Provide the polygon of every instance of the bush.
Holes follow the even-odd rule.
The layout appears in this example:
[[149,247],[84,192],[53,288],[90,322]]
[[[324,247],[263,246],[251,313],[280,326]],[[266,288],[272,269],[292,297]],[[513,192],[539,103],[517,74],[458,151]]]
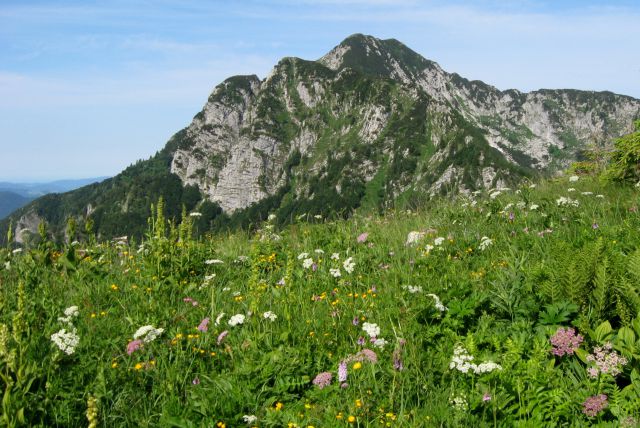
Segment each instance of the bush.
[[636,131],[620,138],[615,143],[615,149],[612,155],[608,166],[604,174],[604,178],[609,181],[628,182],[636,182],[640,181],[640,119],[635,122]]

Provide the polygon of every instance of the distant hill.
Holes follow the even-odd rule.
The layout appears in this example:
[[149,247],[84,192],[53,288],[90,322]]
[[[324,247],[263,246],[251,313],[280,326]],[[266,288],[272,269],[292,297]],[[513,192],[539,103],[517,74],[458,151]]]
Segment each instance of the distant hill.
[[10,214],[14,211],[20,208],[30,202],[34,198],[21,195],[13,192],[0,190],[0,219],[4,218]]
[[97,177],[95,178],[71,179],[46,182],[31,183],[13,182],[0,182],[0,192],[10,192],[33,199],[51,193],[64,193],[92,183],[101,182],[109,177]]

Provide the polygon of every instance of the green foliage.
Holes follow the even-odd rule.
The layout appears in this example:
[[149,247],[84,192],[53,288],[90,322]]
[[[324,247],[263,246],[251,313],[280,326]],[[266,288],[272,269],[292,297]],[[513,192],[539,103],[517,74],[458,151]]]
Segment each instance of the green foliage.
[[620,138],[616,140],[615,147],[610,159],[609,164],[604,173],[604,178],[610,181],[632,183],[640,182],[640,120],[635,122],[636,131]]

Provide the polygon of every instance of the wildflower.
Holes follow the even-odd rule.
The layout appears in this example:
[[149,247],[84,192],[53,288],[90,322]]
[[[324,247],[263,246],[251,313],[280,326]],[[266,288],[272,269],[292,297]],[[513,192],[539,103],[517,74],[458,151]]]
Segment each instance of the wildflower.
[[604,195],[600,194],[599,194],[595,196],[597,198],[604,199]]
[[589,191],[585,191],[580,193],[585,196],[593,195],[593,192]]
[[308,269],[312,267],[314,263],[312,258],[307,258],[303,260],[303,268]]
[[352,366],[353,370],[358,370],[363,367],[362,366],[361,362],[357,361],[359,362],[354,363],[353,368]]
[[402,357],[401,352],[402,354],[401,348],[397,348],[393,353],[392,358],[393,356],[393,365],[394,369],[398,371],[402,371],[404,368],[402,360]]
[[284,403],[278,402],[274,405],[275,409],[275,410],[279,411],[283,409],[284,405],[282,404]]
[[484,362],[480,364],[475,367],[474,372],[477,374],[489,373],[495,370],[502,370],[502,367],[498,364],[495,363],[491,361],[487,361],[489,362]]
[[349,417],[348,415],[347,421],[350,423],[355,423],[356,419],[355,416],[351,415]]
[[483,251],[493,244],[493,240],[485,236],[483,236],[479,245],[479,249],[482,251]]
[[583,413],[589,417],[594,417],[605,408],[608,406],[608,399],[607,395],[599,394],[587,398],[583,404]]
[[529,208],[532,211],[534,211],[538,209],[539,207],[539,205],[535,204],[531,204]]
[[277,319],[277,315],[273,312],[272,311],[268,311],[264,313],[263,314],[263,318],[266,319],[270,320],[272,322],[276,320]]
[[407,285],[402,287],[408,291],[408,292],[412,294],[421,293],[422,291],[422,287],[420,286]]
[[314,253],[319,254],[323,254],[325,253],[324,250],[320,249],[316,249],[315,248]]
[[225,339],[228,334],[228,332],[229,331],[225,330],[218,335],[217,340],[217,345],[220,345],[224,339]]
[[258,419],[257,416],[253,415],[244,415],[242,418],[244,422],[250,425],[255,423],[257,420]]
[[468,354],[468,353],[464,347],[458,345],[454,349],[453,356],[449,366],[450,369],[456,369],[463,373],[467,373],[476,367],[476,365],[470,362],[473,361],[474,357]]
[[577,182],[579,179],[580,178],[576,175],[574,175],[569,177],[569,182]]
[[445,240],[445,238],[443,237],[438,237],[434,239],[434,245],[436,246],[440,246]]
[[214,323],[215,325],[219,325],[219,324],[221,320],[225,315],[225,313],[220,313],[216,318],[215,322]]
[[345,361],[341,361],[338,368],[338,381],[342,383],[342,382],[346,382],[348,373],[347,370],[347,364]]
[[361,233],[357,238],[357,242],[360,243],[365,243],[368,237],[368,233],[367,232],[363,232],[365,233]]
[[595,378],[600,373],[607,373],[614,377],[621,373],[622,369],[622,366],[626,365],[628,361],[625,357],[621,357],[615,350],[612,350],[612,346],[610,342],[606,342],[604,346],[600,347],[600,346],[594,348],[593,354],[588,354],[586,358],[587,362],[593,363],[596,365],[587,369],[590,376]]
[[373,350],[367,349],[363,349],[353,356],[352,356],[348,358],[349,360],[358,361],[366,361],[372,363],[376,363],[378,359],[376,354]]
[[203,215],[199,212],[192,212],[188,215],[191,217],[200,217]]
[[501,191],[497,190],[489,194],[490,199],[494,199],[501,194]]
[[458,411],[466,411],[468,408],[468,403],[466,399],[463,395],[459,395],[454,397],[450,400],[450,402],[455,410]]
[[405,241],[405,246],[408,246],[416,244],[426,236],[426,232],[411,231],[407,236],[406,243]]
[[78,316],[79,314],[78,306],[70,306],[64,310],[65,317],[60,317],[59,316],[58,321],[63,322],[61,323],[71,324],[74,317]]
[[135,339],[137,340],[130,341],[127,346],[127,354],[130,355],[137,350],[143,347],[143,341],[139,339]]
[[492,398],[492,397],[488,392],[484,394],[482,398],[483,402],[487,402],[491,400]]
[[365,344],[366,342],[365,338],[361,336],[360,336],[357,341],[357,344],[361,346]]
[[389,342],[382,338],[377,338],[373,341],[373,345],[376,347],[383,349],[386,344]]
[[195,300],[189,297],[185,297],[184,299],[183,297],[183,302],[187,303],[191,303],[194,307],[199,305],[199,303]]
[[199,377],[196,376],[192,381],[193,386],[194,385],[198,385],[200,384],[200,380]]
[[569,188],[568,187],[567,192],[574,192],[577,190],[574,188]]
[[51,335],[51,341],[62,351],[69,355],[73,354],[75,350],[79,343],[80,339],[75,328],[71,331],[67,331],[66,329],[62,329],[55,333]]
[[245,319],[245,315],[241,314],[235,314],[237,315],[233,315],[228,322],[228,325],[232,326],[236,326],[244,323]]
[[434,300],[434,304],[436,308],[437,309],[441,312],[447,311],[448,309],[447,307],[443,305],[438,296],[434,294],[427,294],[427,296],[432,297]]
[[202,320],[198,326],[197,329],[202,332],[207,332],[208,330],[208,325],[210,321],[211,320],[207,317]]
[[339,260],[340,258],[340,257],[339,253],[332,253],[332,255],[330,257],[331,260]]
[[336,278],[341,277],[341,272],[339,268],[330,268],[329,271],[332,276]]
[[363,330],[371,337],[377,337],[380,333],[380,329],[378,325],[374,323],[369,323],[365,322],[364,324],[363,322]]
[[330,385],[332,380],[332,373],[330,372],[322,372],[315,377],[312,382],[314,385],[318,386],[319,389],[323,389],[325,387]]
[[352,259],[352,257],[348,257],[343,263],[343,267],[347,273],[351,274],[353,272],[355,265],[355,264]]
[[553,346],[552,353],[558,356],[563,356],[566,354],[572,355],[579,347],[583,340],[583,336],[575,334],[575,330],[571,327],[566,329],[561,327],[556,332],[551,338],[550,341]]
[[556,200],[557,206],[578,207],[579,205],[579,201],[566,197],[561,197]]
[[164,329],[161,328],[157,329],[151,325],[148,325],[141,327],[134,333],[133,338],[138,339],[142,338],[144,343],[150,343],[158,337],[163,333]]
[[301,253],[297,256],[298,261],[299,260],[302,260],[308,258],[309,254],[305,252]]

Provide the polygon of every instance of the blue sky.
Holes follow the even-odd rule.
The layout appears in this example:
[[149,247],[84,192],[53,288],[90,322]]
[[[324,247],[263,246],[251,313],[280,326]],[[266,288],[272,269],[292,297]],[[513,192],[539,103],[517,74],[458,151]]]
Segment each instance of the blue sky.
[[170,136],[185,126],[202,107],[213,87],[232,74],[256,74],[262,78],[282,56],[317,59],[352,33],[365,33],[381,38],[396,38],[428,59],[436,61],[445,69],[471,79],[480,79],[501,89],[515,88],[526,91],[542,88],[569,88],[612,91],[640,98],[640,57],[637,50],[640,37],[640,4],[637,0],[617,1],[502,1],[320,0],[210,1],[178,0],[55,1],[1,0],[0,5],[0,147],[2,155],[0,181],[30,181],[114,175],[136,160],[147,158],[163,147]]

